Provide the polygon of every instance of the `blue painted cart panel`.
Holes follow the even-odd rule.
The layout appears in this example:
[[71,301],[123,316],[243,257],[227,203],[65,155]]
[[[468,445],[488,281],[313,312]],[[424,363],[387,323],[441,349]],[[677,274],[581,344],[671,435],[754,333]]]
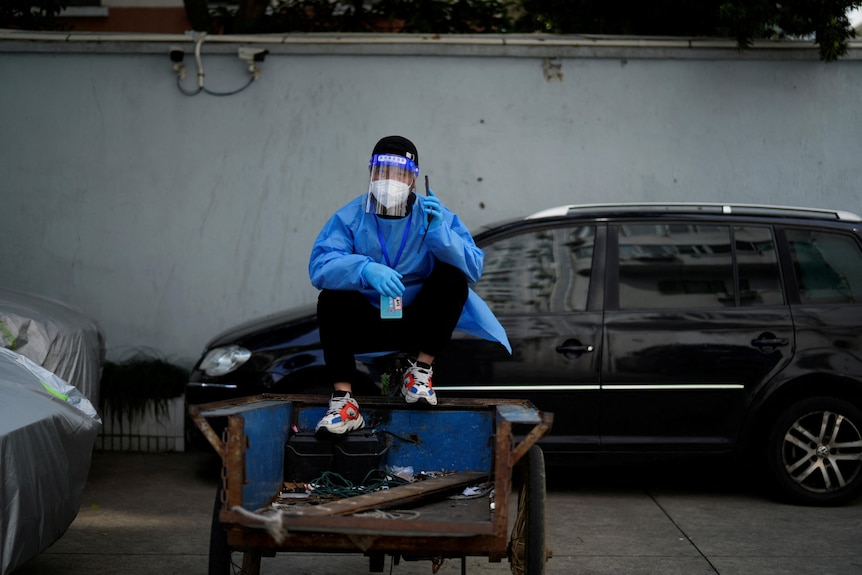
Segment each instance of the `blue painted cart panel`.
[[242,489],[243,504],[246,508],[255,509],[266,505],[279,490],[283,482],[284,445],[288,437],[289,427],[294,415],[294,404],[289,402],[277,402],[252,410],[246,410],[233,414],[244,419],[244,433],[248,439],[248,443],[245,455],[246,481]]

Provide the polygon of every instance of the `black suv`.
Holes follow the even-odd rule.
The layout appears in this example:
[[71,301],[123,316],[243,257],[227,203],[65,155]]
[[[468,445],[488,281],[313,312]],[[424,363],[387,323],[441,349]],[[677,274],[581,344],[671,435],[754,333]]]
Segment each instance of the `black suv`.
[[[666,454],[747,453],[764,464],[777,492],[799,503],[837,505],[855,497],[862,485],[862,218],[847,212],[771,206],[706,204],[615,204],[560,207],[487,229],[475,237],[485,253],[484,274],[474,288],[488,303],[507,330],[514,351],[511,356],[498,344],[456,333],[449,349],[435,362],[435,388],[441,397],[522,397],[556,416],[552,434],[541,443],[548,460],[571,459],[572,454]],[[313,305],[230,329],[210,342],[193,372],[187,391],[187,402],[196,403],[265,392],[329,394],[330,388],[316,376],[323,365]],[[369,382],[356,395],[380,393],[379,377],[393,358],[372,355],[356,357]]]

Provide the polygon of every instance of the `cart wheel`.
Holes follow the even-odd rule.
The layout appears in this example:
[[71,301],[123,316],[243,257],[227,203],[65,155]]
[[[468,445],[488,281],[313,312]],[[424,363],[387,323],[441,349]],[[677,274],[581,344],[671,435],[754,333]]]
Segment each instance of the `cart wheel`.
[[[259,551],[248,551],[244,553],[232,549],[227,543],[227,533],[219,520],[219,515],[221,508],[221,488],[217,488],[216,493],[211,524],[208,570],[208,575],[260,575],[261,555]],[[241,562],[234,559],[234,554],[241,558]]]
[[231,569],[231,551],[227,542],[227,534],[219,520],[219,515],[221,508],[221,486],[216,491],[211,527],[209,551],[208,575],[230,575]]
[[519,492],[517,513],[509,545],[510,566],[514,575],[544,575],[545,565],[548,555],[545,543],[546,530],[545,511],[546,483],[543,453],[539,447],[534,445],[530,449],[519,467],[521,472],[521,484]]

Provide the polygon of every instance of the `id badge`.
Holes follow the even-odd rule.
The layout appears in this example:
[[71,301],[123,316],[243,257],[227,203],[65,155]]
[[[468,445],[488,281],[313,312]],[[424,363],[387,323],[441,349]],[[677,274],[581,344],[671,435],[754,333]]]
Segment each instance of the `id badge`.
[[384,319],[398,319],[402,317],[402,298],[400,297],[391,298],[382,294],[380,297],[380,316]]

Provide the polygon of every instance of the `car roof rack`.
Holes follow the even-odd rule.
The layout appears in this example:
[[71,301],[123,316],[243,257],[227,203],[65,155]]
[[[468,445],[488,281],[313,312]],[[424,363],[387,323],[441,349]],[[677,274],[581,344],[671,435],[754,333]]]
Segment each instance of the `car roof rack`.
[[862,222],[862,217],[854,213],[847,211],[787,206],[752,204],[706,203],[684,202],[647,202],[645,203],[623,203],[577,204],[560,206],[543,210],[530,215],[525,219],[536,219],[594,212],[646,211],[684,213],[712,213],[769,216],[783,216],[856,222]]

